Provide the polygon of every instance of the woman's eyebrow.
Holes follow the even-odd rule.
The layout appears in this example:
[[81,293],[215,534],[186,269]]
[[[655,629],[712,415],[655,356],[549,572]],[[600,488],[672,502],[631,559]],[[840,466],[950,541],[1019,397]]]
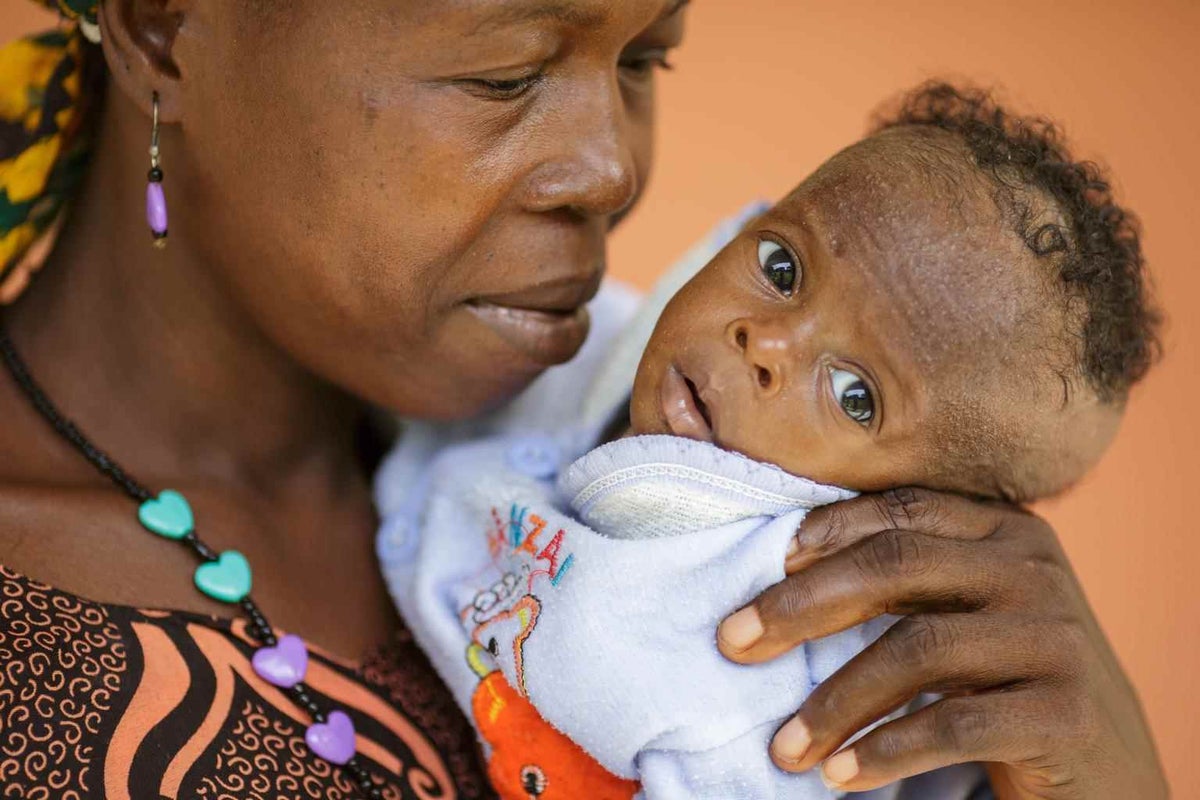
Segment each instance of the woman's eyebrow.
[[603,7],[582,7],[578,2],[535,0],[534,2],[506,3],[480,22],[468,35],[474,36],[485,34],[500,28],[549,19],[581,27],[602,25],[608,19],[608,14]]
[[[486,19],[482,20],[471,32],[472,36],[487,33],[499,28],[547,19],[551,19],[580,27],[598,26],[607,21],[608,15],[602,6],[593,8],[581,7],[579,3],[560,0],[556,2],[541,2],[529,2],[514,4],[506,4]],[[654,22],[658,23],[671,17],[690,4],[691,0],[672,0]]]

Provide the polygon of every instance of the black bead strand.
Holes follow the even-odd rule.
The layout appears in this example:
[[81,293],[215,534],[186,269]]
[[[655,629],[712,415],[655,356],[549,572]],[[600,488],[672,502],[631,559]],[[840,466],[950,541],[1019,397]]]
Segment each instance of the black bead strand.
[[63,416],[45,394],[38,383],[32,377],[23,361],[17,353],[5,326],[0,322],[0,354],[14,379],[33,404],[38,412],[93,465],[139,503],[149,499],[154,495],[130,477],[104,452],[91,443],[70,420]]
[[[61,413],[40,387],[17,352],[0,317],[0,357],[17,384],[43,418],[93,465],[140,505],[156,496],[130,476],[106,453],[91,443],[75,425]],[[277,641],[270,623],[254,601],[247,595],[238,604],[249,620],[252,635],[267,646],[274,646]],[[342,767],[364,797],[370,800],[382,800],[382,793],[357,758],[353,758]],[[327,716],[309,694],[306,685],[298,683],[290,689],[291,699],[318,724],[326,723]],[[197,537],[194,530],[178,540],[205,561],[216,561],[220,555]]]

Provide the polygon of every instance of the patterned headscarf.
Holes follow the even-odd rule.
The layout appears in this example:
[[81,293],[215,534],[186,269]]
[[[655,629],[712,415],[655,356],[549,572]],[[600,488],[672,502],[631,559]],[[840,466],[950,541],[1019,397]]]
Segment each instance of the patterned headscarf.
[[84,86],[89,38],[94,40],[98,32],[96,12],[100,0],[35,0],[40,4],[60,12],[66,23],[58,30],[25,38],[0,47],[0,302],[11,301],[24,285],[23,260],[45,249],[42,240],[52,237],[55,225],[65,202],[81,176],[87,152]]

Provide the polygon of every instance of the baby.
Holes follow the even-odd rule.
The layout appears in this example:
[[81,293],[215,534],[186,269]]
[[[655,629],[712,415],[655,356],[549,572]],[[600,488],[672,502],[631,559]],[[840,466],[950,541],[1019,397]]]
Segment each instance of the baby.
[[[479,730],[495,786],[503,798],[827,798],[835,795],[814,776],[782,773],[768,759],[768,739],[816,685],[877,637],[890,622],[882,618],[754,667],[730,664],[715,649],[715,628],[723,617],[781,579],[789,543],[808,510],[867,491],[914,485],[1024,503],[1063,491],[1095,464],[1116,432],[1128,393],[1154,360],[1156,315],[1147,301],[1136,222],[1117,205],[1094,166],[1073,162],[1047,123],[1012,117],[979,93],[937,84],[920,88],[870,136],[834,156],[772,209],[717,236],[731,241],[662,304],[650,300],[616,335],[600,330],[577,361],[545,376],[482,432],[413,425],[379,474],[378,497],[385,521],[378,548],[392,591],[406,619]],[[596,299],[610,319],[624,300],[609,293]],[[696,272],[694,253],[677,278]]]

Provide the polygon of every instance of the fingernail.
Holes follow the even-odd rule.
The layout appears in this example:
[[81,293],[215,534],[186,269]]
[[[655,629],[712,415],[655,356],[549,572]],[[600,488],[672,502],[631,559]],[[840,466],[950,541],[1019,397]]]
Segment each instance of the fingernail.
[[835,788],[852,780],[859,772],[859,767],[854,749],[847,749],[833,756],[825,761],[822,771],[822,777],[827,786]]
[[785,557],[789,558],[789,559],[799,553],[801,548],[798,536],[794,536],[790,539]]
[[793,717],[775,735],[772,745],[772,749],[781,760],[792,762],[799,762],[810,747],[812,738],[808,728],[798,717]]
[[722,622],[718,629],[718,638],[731,649],[737,651],[741,651],[748,648],[760,639],[764,632],[759,616],[752,606],[743,609],[735,613]]

